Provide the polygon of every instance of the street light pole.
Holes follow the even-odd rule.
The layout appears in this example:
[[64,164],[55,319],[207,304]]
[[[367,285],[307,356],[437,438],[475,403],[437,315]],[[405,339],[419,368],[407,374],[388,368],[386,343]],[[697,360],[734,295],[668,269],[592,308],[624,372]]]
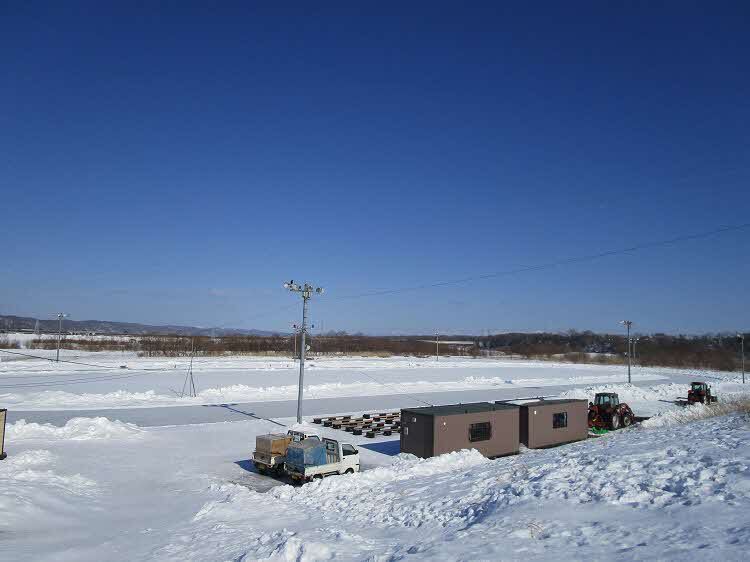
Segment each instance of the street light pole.
[[300,348],[300,360],[299,383],[298,393],[297,420],[298,424],[302,422],[302,417],[301,408],[303,396],[304,368],[305,364],[306,348],[307,316],[308,302],[314,293],[323,294],[324,289],[320,287],[316,288],[306,283],[301,286],[291,281],[283,284],[285,288],[292,292],[300,293],[303,299],[303,309],[302,324],[300,328],[301,337]]
[[436,361],[439,361],[439,334],[440,333],[436,332]]
[[624,320],[619,322],[627,327],[627,344],[628,366],[628,383],[631,384],[631,345],[630,330],[632,325],[632,321],[628,320]]
[[61,338],[62,326],[63,318],[68,315],[64,313],[58,313],[57,317],[59,322],[58,328],[57,349],[56,358],[56,362],[60,362],[59,361],[61,342]]

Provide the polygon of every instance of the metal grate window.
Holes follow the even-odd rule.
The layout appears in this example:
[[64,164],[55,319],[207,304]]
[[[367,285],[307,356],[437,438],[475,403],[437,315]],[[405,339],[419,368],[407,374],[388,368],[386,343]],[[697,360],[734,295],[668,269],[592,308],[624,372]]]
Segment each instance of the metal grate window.
[[479,422],[481,423],[470,424],[469,431],[469,440],[473,442],[489,440],[491,437],[491,426],[490,422]]
[[555,429],[562,428],[566,428],[568,424],[567,423],[567,412],[557,413],[553,414],[553,428]]

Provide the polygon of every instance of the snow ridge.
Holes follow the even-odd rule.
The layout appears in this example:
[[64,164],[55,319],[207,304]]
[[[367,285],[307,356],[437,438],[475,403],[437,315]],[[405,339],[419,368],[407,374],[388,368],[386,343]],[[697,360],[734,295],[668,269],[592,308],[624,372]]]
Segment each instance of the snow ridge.
[[23,419],[7,426],[6,431],[6,438],[13,441],[34,439],[49,440],[62,440],[66,439],[79,441],[90,440],[120,438],[129,438],[143,435],[141,429],[136,425],[119,421],[111,421],[104,417],[91,418],[79,417],[68,420],[64,426],[60,427],[49,424],[28,423]]

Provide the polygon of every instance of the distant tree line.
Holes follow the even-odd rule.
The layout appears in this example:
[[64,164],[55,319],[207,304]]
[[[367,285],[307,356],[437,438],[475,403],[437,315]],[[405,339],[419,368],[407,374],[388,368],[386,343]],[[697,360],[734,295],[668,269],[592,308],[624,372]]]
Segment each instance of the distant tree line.
[[[442,335],[441,340],[466,341],[471,345],[460,346],[441,342],[440,355],[453,355],[477,356],[486,355],[533,359],[548,359],[594,363],[626,363],[627,351],[626,336],[570,331],[566,333],[510,333],[476,337]],[[193,353],[198,356],[242,355],[292,355],[300,350],[300,338],[299,334],[266,336],[238,335],[215,337],[204,336],[158,335],[107,337],[63,337],[62,348],[88,351],[131,351],[147,357],[186,357]],[[715,369],[729,371],[739,369],[739,347],[734,334],[711,334],[695,336],[651,334],[633,336],[634,363],[641,365]],[[308,335],[306,341],[310,355],[399,355],[427,357],[435,354],[434,336],[369,336],[361,334],[350,335],[344,332],[330,332],[324,335]],[[39,338],[28,343],[30,348],[55,349],[58,342],[53,338]]]

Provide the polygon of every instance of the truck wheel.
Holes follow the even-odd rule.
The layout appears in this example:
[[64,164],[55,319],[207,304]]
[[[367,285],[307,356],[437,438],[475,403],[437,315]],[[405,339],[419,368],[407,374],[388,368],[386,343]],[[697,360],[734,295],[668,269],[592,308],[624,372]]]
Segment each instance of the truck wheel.
[[351,468],[348,468],[345,472],[345,474],[353,474],[354,472],[355,471]]
[[322,480],[323,478],[324,477],[320,474],[316,474],[318,475],[313,476],[313,480]]
[[619,414],[615,413],[614,413],[611,418],[610,424],[611,430],[615,430],[619,429],[620,425],[620,419]]
[[265,474],[266,470],[266,468],[262,465],[256,464],[256,468],[259,474]]
[[627,427],[631,425],[632,421],[631,417],[629,414],[625,414],[623,417],[622,422],[623,427]]

